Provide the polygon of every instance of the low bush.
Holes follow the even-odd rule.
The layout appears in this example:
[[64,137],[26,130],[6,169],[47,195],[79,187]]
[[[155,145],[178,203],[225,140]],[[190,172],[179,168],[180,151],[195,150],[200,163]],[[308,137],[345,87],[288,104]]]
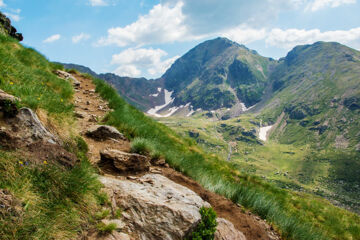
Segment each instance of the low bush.
[[216,217],[217,219],[216,213],[212,208],[208,208],[202,207],[200,210],[201,217],[201,221],[200,222],[196,228],[192,233],[190,238],[188,239],[195,240],[212,240],[214,239],[214,235],[216,231],[217,224]]

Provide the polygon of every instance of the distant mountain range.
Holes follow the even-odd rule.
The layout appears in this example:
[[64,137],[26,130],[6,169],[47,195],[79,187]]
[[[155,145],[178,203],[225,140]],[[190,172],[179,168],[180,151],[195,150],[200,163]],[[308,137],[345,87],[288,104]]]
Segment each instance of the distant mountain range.
[[321,144],[331,144],[338,148],[355,148],[360,150],[360,52],[338,43],[318,42],[311,45],[298,46],[288,53],[286,57],[279,60],[263,57],[256,52],[225,38],[217,38],[200,44],[181,57],[171,66],[161,78],[153,80],[138,78],[121,77],[110,73],[104,74],[97,74],[90,69],[82,66],[71,64],[64,64],[65,68],[73,68],[104,80],[113,85],[126,100],[143,111],[155,116],[160,117],[176,115],[189,116],[200,110],[204,111],[215,112],[223,119],[239,116],[244,113],[253,113],[263,120],[263,124],[274,124],[273,137],[284,143],[298,143],[311,142]]

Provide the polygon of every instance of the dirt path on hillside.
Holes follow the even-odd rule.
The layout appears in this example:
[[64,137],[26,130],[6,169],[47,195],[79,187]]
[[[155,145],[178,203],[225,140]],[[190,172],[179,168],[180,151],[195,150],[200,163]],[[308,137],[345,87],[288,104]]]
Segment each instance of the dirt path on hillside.
[[92,163],[97,163],[100,159],[100,151],[106,149],[113,149],[120,150],[125,152],[129,152],[130,148],[130,144],[128,141],[118,140],[108,140],[100,142],[86,136],[85,133],[90,127],[98,124],[97,121],[101,121],[110,110],[108,107],[107,102],[102,99],[98,93],[95,93],[95,86],[91,80],[81,77],[83,76],[76,75],[76,79],[80,82],[80,87],[75,90],[75,94],[74,98],[75,104],[75,111],[78,118],[78,132],[82,135],[84,139],[87,143],[89,147],[88,157]]
[[[196,182],[171,168],[162,168],[156,167],[162,174],[175,182],[188,188],[194,191],[206,201],[210,203],[217,213],[219,217],[224,218],[233,223],[237,229],[244,233],[248,240],[271,240],[280,239],[273,229],[267,223],[251,213],[243,211],[241,208],[229,200],[221,196],[206,190],[203,188]],[[98,124],[96,120],[100,120],[104,118],[109,109],[106,102],[102,100],[98,93],[95,93],[95,86],[92,81],[79,75],[74,75],[80,81],[80,86],[76,90],[74,98],[76,115],[78,116],[78,132],[83,136],[89,147],[89,159],[94,164],[100,161],[100,151],[106,149],[116,149],[126,152],[130,152],[130,142],[126,141],[110,140],[99,142],[85,136],[85,131],[92,126]],[[117,174],[112,175],[119,177]]]

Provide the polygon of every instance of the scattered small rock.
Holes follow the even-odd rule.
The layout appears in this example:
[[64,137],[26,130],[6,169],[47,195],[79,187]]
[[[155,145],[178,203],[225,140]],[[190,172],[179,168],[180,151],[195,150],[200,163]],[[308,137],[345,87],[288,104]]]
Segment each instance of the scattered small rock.
[[101,161],[100,159],[99,165],[103,167],[110,167],[114,168],[118,171],[123,172],[145,172],[149,171],[150,166],[150,162],[148,158],[145,156],[137,154],[126,153],[118,150],[104,150],[100,152]]
[[103,125],[96,125],[91,127],[90,127],[86,133],[86,137],[87,136],[94,139],[98,141],[102,141],[107,140],[112,138],[115,139],[119,140],[119,139],[123,140],[127,140],[126,139],[123,134],[122,134],[115,128],[111,126]]
[[74,115],[75,113],[75,117],[79,118],[83,118],[82,119],[86,117],[86,113],[78,111],[75,111]]

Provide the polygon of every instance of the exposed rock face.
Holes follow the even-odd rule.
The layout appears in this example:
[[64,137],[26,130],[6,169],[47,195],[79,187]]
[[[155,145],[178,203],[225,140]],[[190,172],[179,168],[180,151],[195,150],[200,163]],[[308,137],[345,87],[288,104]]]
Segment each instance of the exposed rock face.
[[75,88],[76,87],[80,87],[80,83],[74,76],[67,72],[59,70],[55,70],[57,71],[55,73],[61,78],[66,79],[64,80],[69,80],[69,78],[72,82]]
[[241,232],[235,229],[234,225],[230,222],[225,219],[221,218],[217,218],[217,224],[218,222],[217,230],[215,234],[215,240],[246,240],[246,239],[245,235]]
[[137,154],[133,154],[127,153],[117,150],[105,150],[100,152],[101,160],[99,164],[101,166],[110,166],[115,167],[118,171],[123,172],[145,172],[149,170],[150,166],[150,159],[145,156]]
[[[56,137],[46,129],[40,121],[37,116],[31,109],[27,108],[20,108],[19,113],[15,118],[13,122],[18,126],[19,130],[24,133],[26,132],[25,138],[30,142],[34,142],[38,140],[41,140],[52,144],[56,144],[58,141]],[[26,129],[29,131],[24,131],[24,129]]]
[[180,240],[193,230],[201,219],[199,210],[202,206],[211,207],[208,203],[203,201],[198,195],[189,189],[175,183],[162,175],[152,174],[148,174],[134,181],[115,179],[101,176],[100,180],[105,186],[106,190],[109,194],[114,209],[119,208],[123,209],[123,216],[124,222],[128,225],[124,228],[142,240],[152,239],[175,240]]
[[20,41],[24,40],[23,39],[23,37],[21,33],[17,33],[16,27],[15,29],[11,24],[11,23],[10,19],[5,16],[5,15],[0,12],[0,34],[3,27],[5,33],[14,38]]
[[119,139],[125,140],[125,139],[124,135],[120,133],[117,129],[111,126],[101,125],[94,125],[87,130],[86,135],[89,137],[94,139],[98,141],[102,141],[110,139],[114,139],[121,140]]
[[7,118],[4,125],[0,129],[0,146],[7,148],[18,148],[24,146],[26,146],[39,141],[48,143],[52,144],[56,144],[60,141],[45,128],[36,115],[31,109],[27,108],[21,108],[16,116],[12,118]]

